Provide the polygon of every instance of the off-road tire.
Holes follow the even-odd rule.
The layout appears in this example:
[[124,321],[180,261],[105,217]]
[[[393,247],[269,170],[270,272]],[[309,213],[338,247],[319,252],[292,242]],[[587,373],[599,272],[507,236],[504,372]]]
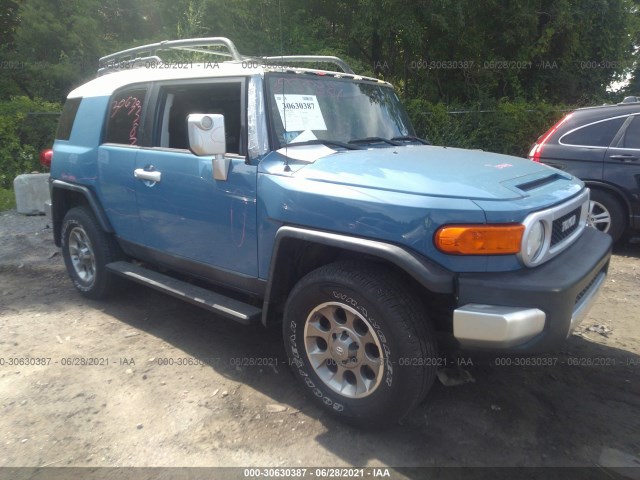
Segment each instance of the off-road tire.
[[112,236],[102,230],[91,211],[85,207],[74,207],[68,211],[64,218],[61,233],[62,253],[67,271],[75,287],[83,296],[93,299],[103,299],[114,293],[122,283],[121,279],[106,269],[106,265],[111,262],[122,259],[123,255]]
[[[286,351],[295,376],[320,407],[352,424],[365,427],[380,427],[399,422],[425,397],[435,378],[438,356],[434,330],[423,306],[416,296],[406,285],[406,280],[392,269],[377,265],[352,262],[336,262],[314,270],[299,281],[290,294],[285,307],[283,330]],[[376,352],[381,360],[375,362]],[[352,352],[353,358],[343,352]],[[322,361],[318,358],[332,357]]]

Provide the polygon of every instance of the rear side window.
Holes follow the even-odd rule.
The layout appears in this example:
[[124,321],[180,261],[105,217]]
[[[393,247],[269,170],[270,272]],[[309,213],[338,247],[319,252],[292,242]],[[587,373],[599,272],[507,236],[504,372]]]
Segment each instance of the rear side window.
[[55,138],[58,140],[69,140],[74,121],[75,121],[76,115],[81,102],[82,98],[73,98],[67,100],[64,105],[59,121]]
[[587,125],[562,136],[559,143],[566,145],[582,146],[601,147],[608,147],[611,143],[616,134],[626,119],[625,117],[620,117]]
[[146,95],[146,88],[136,88],[118,92],[112,97],[109,108],[106,133],[105,142],[129,145],[138,145],[139,130],[141,123],[142,113]]

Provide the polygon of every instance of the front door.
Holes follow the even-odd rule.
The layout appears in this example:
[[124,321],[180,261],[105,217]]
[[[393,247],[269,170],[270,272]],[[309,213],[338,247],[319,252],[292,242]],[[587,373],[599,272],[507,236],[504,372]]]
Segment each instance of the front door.
[[[256,194],[257,167],[245,163],[245,145],[242,136],[245,131],[244,80],[225,80],[160,85],[152,148],[140,148],[136,160],[136,193],[140,219],[146,246],[170,257],[175,261],[185,260],[257,277]],[[231,163],[228,179],[223,181],[213,179],[212,157],[199,157],[189,152],[186,124],[187,116],[192,113],[219,113],[225,116],[227,150]]]

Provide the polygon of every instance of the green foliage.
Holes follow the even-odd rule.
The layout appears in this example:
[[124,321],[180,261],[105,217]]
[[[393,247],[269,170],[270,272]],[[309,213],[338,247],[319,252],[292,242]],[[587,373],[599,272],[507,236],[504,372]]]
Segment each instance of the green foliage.
[[0,212],[16,208],[15,195],[13,190],[9,189],[0,188]]
[[[43,167],[39,163],[39,153],[42,149],[49,148],[52,144],[58,117],[54,114],[61,111],[61,105],[41,100],[32,100],[26,97],[15,97],[8,101],[0,102],[0,188],[11,188],[14,179],[17,175],[34,171],[42,171]],[[54,115],[44,115],[44,113],[51,113]]]
[[434,144],[454,147],[479,149],[524,157],[535,140],[570,109],[566,106],[541,103],[511,102],[502,100],[482,109],[467,110],[463,105],[457,110],[440,103],[434,104],[421,100],[409,101],[407,107],[418,136],[427,138]]
[[162,39],[201,36],[225,36],[231,38],[243,54],[258,55],[321,53],[347,57],[361,73],[372,74],[396,84],[407,99],[422,99],[432,103],[467,104],[491,102],[504,97],[514,101],[586,104],[606,95],[606,86],[636,69],[636,46],[640,40],[640,13],[635,0],[519,0],[458,0],[452,3],[439,0],[305,0],[137,0],[20,0],[0,0],[0,32],[4,38],[0,45],[0,61],[17,61],[20,69],[0,70],[0,98],[23,95],[61,101],[70,89],[95,75],[98,57],[118,50]]
[[153,23],[156,19],[152,0],[132,2],[125,0],[25,0],[18,2],[0,0],[8,4],[20,5],[12,10],[12,22],[2,21],[3,36],[10,36],[11,44],[9,48],[4,43],[0,47],[0,61],[4,65],[0,72],[0,101],[18,95],[25,95],[31,98],[41,98],[53,101],[62,101],[71,89],[96,76],[99,57],[119,49],[127,48],[134,44],[146,43],[146,39],[152,36],[156,29]]

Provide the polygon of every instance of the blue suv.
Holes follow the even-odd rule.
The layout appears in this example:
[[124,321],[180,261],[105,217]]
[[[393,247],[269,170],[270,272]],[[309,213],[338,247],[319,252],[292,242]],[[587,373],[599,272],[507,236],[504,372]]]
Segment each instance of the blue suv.
[[[356,425],[396,423],[427,395],[438,368],[459,351],[479,351],[525,354],[548,351],[563,342],[588,311],[605,279],[611,251],[611,237],[586,227],[590,190],[571,174],[523,159],[483,152],[432,146],[417,137],[391,84],[357,75],[339,58],[310,56],[255,58],[242,56],[227,38],[174,40],[138,47],[101,58],[100,76],[68,94],[53,149],[51,194],[54,237],[75,287],[88,298],[104,298],[129,278],[244,324],[282,324],[284,344],[294,375],[321,407]],[[160,59],[167,52],[195,51],[199,62]],[[299,67],[303,63],[332,63],[342,72]],[[220,53],[231,59],[218,63]]]

